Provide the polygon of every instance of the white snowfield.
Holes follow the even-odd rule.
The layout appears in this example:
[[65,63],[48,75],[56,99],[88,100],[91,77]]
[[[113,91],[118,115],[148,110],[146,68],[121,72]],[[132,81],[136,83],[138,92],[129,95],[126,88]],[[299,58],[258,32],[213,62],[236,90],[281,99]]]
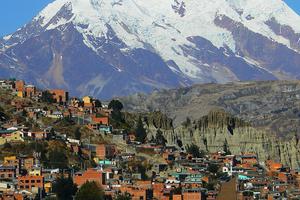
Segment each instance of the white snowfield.
[[[98,51],[86,37],[90,35],[95,38],[100,37],[107,37],[107,24],[111,27],[118,37],[132,49],[137,48],[144,48],[145,43],[151,45],[160,56],[165,60],[174,60],[182,72],[192,78],[198,78],[205,73],[197,65],[192,58],[183,55],[181,45],[194,45],[187,40],[187,37],[194,36],[200,36],[212,42],[215,47],[229,47],[231,51],[236,52],[235,42],[231,33],[228,31],[215,25],[214,21],[216,17],[224,15],[242,24],[252,31],[263,35],[273,40],[283,44],[291,48],[290,41],[276,34],[264,23],[274,17],[280,24],[290,26],[296,33],[300,33],[300,17],[281,0],[171,0],[56,0],[45,8],[35,19],[41,19],[43,27],[47,30],[56,28],[70,22],[74,24],[79,32],[83,34],[85,44],[95,51]],[[63,6],[67,6],[68,10],[73,13],[73,17],[69,20],[62,18],[49,25],[50,20],[56,15]],[[174,7],[181,8],[181,14],[178,13]],[[82,28],[84,23],[88,28]],[[175,71],[178,69],[170,67]],[[204,67],[207,63],[202,63]],[[215,74],[218,74],[217,68]]]

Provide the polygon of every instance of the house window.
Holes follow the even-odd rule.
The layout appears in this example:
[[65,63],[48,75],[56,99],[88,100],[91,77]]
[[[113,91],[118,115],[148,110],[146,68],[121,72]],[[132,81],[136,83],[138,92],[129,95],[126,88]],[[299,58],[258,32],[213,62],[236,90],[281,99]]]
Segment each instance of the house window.
[[25,183],[29,183],[29,180],[25,180]]

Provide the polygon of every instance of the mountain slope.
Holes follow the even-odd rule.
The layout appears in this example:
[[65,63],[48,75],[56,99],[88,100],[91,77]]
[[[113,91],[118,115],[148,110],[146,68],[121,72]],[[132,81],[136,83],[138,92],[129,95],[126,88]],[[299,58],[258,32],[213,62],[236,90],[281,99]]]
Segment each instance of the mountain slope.
[[178,0],[106,0],[57,0],[50,4],[29,23],[14,33],[0,40],[0,72],[2,76],[13,76],[24,79],[44,87],[62,87],[68,89],[75,95],[89,94],[106,98],[118,95],[125,95],[137,92],[149,92],[156,88],[169,88],[190,85],[194,83],[213,82],[221,83],[240,80],[268,80],[294,78],[299,78],[300,72],[300,17],[296,14],[281,0],[271,0],[267,2],[262,0],[192,0],[188,1]]
[[186,121],[187,117],[194,121],[208,114],[211,110],[218,109],[223,109],[227,112],[246,121],[251,123],[255,128],[259,127],[267,130],[267,132],[276,134],[281,137],[289,138],[294,136],[300,129],[300,81],[265,81],[263,82],[246,82],[222,84],[206,84],[196,85],[186,88],[158,91],[154,92],[149,95],[134,95],[122,98],[121,99],[127,110],[138,112],[145,112],[158,110],[164,113],[169,117],[173,119],[176,127]]

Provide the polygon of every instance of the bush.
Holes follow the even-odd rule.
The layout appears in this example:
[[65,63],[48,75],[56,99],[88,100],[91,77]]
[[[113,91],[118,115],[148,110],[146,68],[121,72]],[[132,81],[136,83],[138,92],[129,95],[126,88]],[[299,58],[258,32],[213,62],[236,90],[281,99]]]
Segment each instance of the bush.
[[54,149],[49,152],[49,159],[48,166],[50,166],[52,168],[58,168],[63,169],[68,168],[68,159],[66,155],[65,156],[65,152],[60,149]]
[[105,196],[102,188],[95,182],[87,182],[81,186],[77,192],[75,196],[75,200],[104,200],[105,198]]
[[72,179],[71,178],[67,178],[61,177],[57,179],[53,185],[53,191],[56,195],[58,200],[72,200],[77,190],[77,186],[74,184]]
[[131,200],[132,198],[130,194],[126,192],[124,193],[118,194],[115,198],[114,200]]
[[193,157],[198,158],[203,158],[205,156],[205,152],[200,150],[200,149],[197,145],[193,144],[189,145],[186,147],[187,154],[188,153],[190,154],[193,155]]

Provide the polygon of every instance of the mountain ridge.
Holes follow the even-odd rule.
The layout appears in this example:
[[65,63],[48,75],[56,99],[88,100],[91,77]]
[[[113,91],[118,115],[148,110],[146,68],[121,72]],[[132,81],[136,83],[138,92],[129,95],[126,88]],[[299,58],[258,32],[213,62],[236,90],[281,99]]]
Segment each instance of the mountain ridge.
[[14,77],[21,78],[45,88],[54,87],[60,87],[70,90],[73,95],[81,95],[85,93],[99,97],[105,98],[142,92],[148,93],[157,88],[174,88],[200,83],[214,82],[223,83],[242,80],[259,80],[298,79],[300,72],[298,68],[300,64],[300,46],[299,41],[300,35],[300,17],[294,12],[281,0],[273,0],[267,3],[261,0],[257,1],[252,0],[244,1],[239,0],[197,1],[170,0],[162,2],[158,0],[151,1],[137,0],[111,0],[107,1],[95,0],[57,0],[50,4],[29,23],[14,33],[0,40],[0,71],[3,77]]

